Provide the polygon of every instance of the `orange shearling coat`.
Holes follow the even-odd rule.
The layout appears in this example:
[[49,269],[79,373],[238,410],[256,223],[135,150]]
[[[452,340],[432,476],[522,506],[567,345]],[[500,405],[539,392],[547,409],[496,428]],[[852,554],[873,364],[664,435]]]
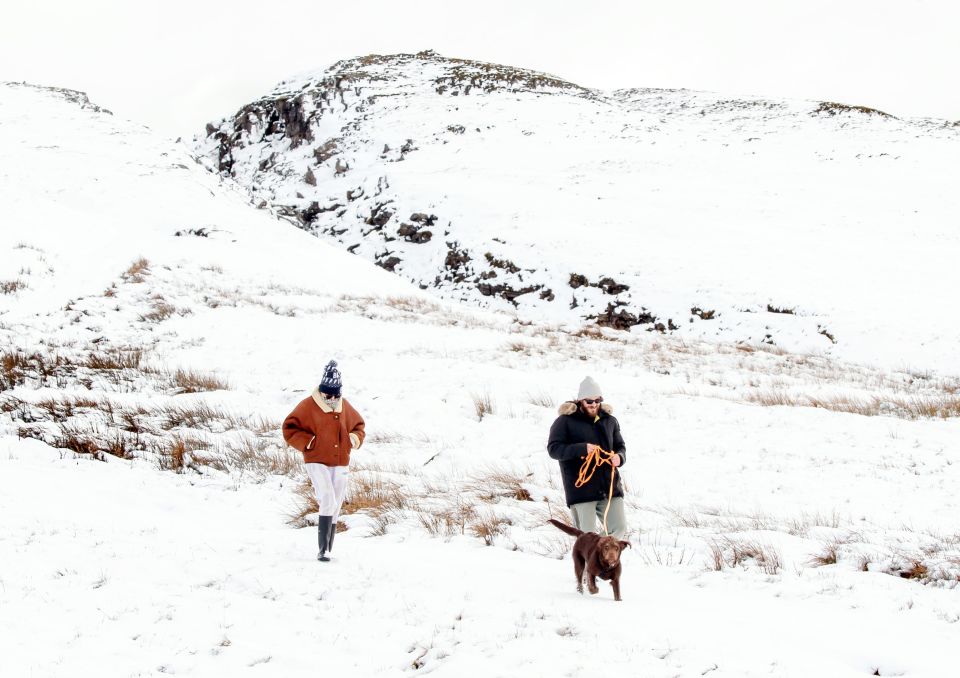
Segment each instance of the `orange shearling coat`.
[[335,411],[325,404],[318,390],[314,389],[311,395],[300,402],[283,422],[282,433],[287,443],[303,453],[305,463],[319,463],[329,466],[349,466],[351,450],[361,446],[365,437],[365,424],[363,419],[347,400],[342,397]]

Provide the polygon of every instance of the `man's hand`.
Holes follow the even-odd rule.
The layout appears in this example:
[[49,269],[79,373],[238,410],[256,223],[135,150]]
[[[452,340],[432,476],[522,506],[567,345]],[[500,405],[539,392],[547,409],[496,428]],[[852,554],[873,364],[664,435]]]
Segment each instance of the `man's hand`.
[[593,453],[597,453],[602,449],[598,446],[593,444],[587,443],[586,446],[588,455],[595,454]]
[[618,467],[622,464],[621,457],[618,453],[613,453],[610,461],[613,467]]

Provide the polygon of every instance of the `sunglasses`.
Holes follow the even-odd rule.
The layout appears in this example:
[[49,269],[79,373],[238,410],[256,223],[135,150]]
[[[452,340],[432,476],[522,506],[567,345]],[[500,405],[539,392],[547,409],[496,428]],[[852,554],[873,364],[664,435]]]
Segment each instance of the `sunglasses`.
[[598,397],[600,398],[592,399],[583,399],[582,402],[588,405],[598,404],[603,402],[603,397]]

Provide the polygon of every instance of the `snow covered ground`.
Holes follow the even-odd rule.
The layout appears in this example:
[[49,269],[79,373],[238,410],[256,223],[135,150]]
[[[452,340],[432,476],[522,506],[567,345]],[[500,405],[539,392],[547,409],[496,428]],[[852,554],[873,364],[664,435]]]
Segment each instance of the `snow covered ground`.
[[[956,402],[960,382],[948,374],[876,367],[779,349],[551,325],[438,301],[405,281],[250,207],[246,195],[148,131],[71,101],[61,92],[0,84],[0,203],[2,207],[0,325],[3,367],[0,401],[0,675],[316,675],[592,675],[606,671],[647,676],[951,676],[959,662],[960,456]],[[544,521],[564,514],[558,471],[543,447],[558,405],[587,373],[598,379],[622,424],[629,455],[624,471],[632,548],[625,553],[622,604],[603,583],[596,597],[575,594],[568,539]],[[351,498],[330,564],[316,563],[314,517],[301,503],[302,472],[279,438],[278,422],[312,386],[330,357],[341,362],[347,396],[367,418],[369,439],[356,456]]]

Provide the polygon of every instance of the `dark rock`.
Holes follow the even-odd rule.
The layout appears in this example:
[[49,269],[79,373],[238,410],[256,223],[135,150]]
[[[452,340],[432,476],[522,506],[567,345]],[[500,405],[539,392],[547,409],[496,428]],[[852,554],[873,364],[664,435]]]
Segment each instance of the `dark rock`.
[[313,153],[317,164],[322,164],[335,155],[339,154],[337,139],[330,139],[322,145],[314,149]]
[[272,102],[272,106],[268,111],[268,121],[265,136],[280,133],[290,139],[290,149],[295,148],[304,142],[312,142],[314,138],[312,132],[309,118],[305,115],[302,97],[298,96],[292,98],[280,97]]
[[272,152],[269,157],[261,161],[258,166],[258,170],[262,172],[271,169],[275,165],[276,159],[276,153]]
[[409,218],[409,220],[418,223],[422,224],[426,226],[433,226],[438,218],[436,215],[428,215],[424,213],[413,213]]
[[313,201],[308,208],[300,211],[297,216],[302,223],[307,225],[312,224],[315,222],[321,212],[318,202]]
[[628,290],[629,290],[629,285],[618,283],[609,277],[604,277],[592,286],[600,288],[607,294],[613,295],[617,295]]
[[210,230],[202,227],[201,228],[193,229],[194,228],[189,229],[179,230],[173,234],[177,237],[188,236],[205,237],[203,238],[209,237]]
[[519,289],[515,289],[506,284],[491,285],[487,283],[481,283],[476,287],[480,293],[485,296],[498,296],[505,299],[516,306],[516,298],[523,295],[536,291],[543,287],[539,285],[535,286],[529,286]]
[[692,315],[696,316],[703,320],[709,320],[714,319],[715,315],[715,311],[711,310],[705,311],[698,307],[693,307],[690,311]]
[[788,314],[795,315],[795,309],[785,308],[781,308],[775,307],[768,303],[766,309],[768,313]]
[[569,287],[576,289],[582,286],[589,286],[590,284],[586,276],[579,274],[574,273],[570,274]]
[[459,243],[455,242],[447,242],[448,252],[444,261],[445,268],[454,272],[459,272],[466,267],[471,260],[471,258],[467,252],[459,249]]
[[[657,318],[644,309],[638,314],[633,314],[622,308],[626,304],[623,302],[610,302],[605,311],[595,316],[589,316],[588,319],[594,319],[598,325],[615,329],[626,330],[635,325],[656,323]],[[659,323],[662,328],[658,331],[664,331],[666,327]]]
[[516,273],[520,271],[519,267],[509,260],[505,259],[498,259],[488,252],[484,256],[490,266],[504,270],[505,270],[509,273]]
[[408,242],[419,244],[427,242],[432,238],[432,231],[421,231],[419,226],[415,226],[410,224],[401,224],[396,233]]
[[232,155],[232,145],[227,135],[222,132],[217,132],[216,137],[219,143],[218,152],[218,171],[223,174],[227,174],[232,176],[232,168],[235,161]]
[[374,226],[379,229],[386,225],[393,216],[393,212],[385,209],[386,203],[377,203],[371,210],[370,216],[364,221],[368,225]]
[[391,256],[385,259],[376,261],[376,265],[377,265],[386,270],[391,272],[395,272],[395,268],[401,261],[397,256]]
[[304,181],[308,184],[313,186],[317,185],[316,177],[313,173],[311,168],[308,168],[304,177]]

